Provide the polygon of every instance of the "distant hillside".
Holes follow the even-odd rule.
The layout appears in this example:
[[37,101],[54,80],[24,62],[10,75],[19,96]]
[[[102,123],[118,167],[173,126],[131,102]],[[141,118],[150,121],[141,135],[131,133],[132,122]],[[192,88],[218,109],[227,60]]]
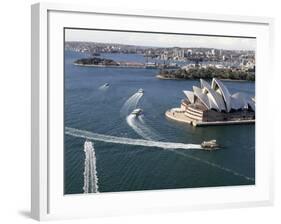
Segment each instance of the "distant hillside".
[[74,64],[83,65],[97,65],[114,66],[118,66],[119,64],[113,60],[109,59],[93,57],[94,58],[85,58],[79,59],[74,62]]
[[160,70],[159,74],[157,76],[158,78],[167,79],[188,79],[186,80],[198,79],[202,78],[203,79],[209,79],[216,78],[221,79],[238,80],[242,80],[255,81],[255,74],[254,70],[246,70],[248,71],[223,68],[219,68],[209,67],[207,68],[191,68],[187,70],[183,69],[173,70]]

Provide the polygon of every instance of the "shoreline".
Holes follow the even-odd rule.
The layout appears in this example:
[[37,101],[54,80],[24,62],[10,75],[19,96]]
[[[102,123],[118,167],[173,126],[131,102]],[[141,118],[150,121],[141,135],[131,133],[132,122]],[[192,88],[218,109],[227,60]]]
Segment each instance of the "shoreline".
[[85,64],[73,63],[73,65],[83,67],[92,67],[107,68],[145,68],[145,66],[141,65],[117,65],[119,66],[115,65],[101,65],[89,64]]
[[159,79],[166,80],[183,80],[185,79],[174,78],[170,77],[172,78],[168,77],[164,77],[160,75],[156,75],[155,77]]
[[256,82],[254,81],[248,80],[244,80],[240,79],[242,80],[228,79],[220,79],[220,80],[228,82]]
[[[184,79],[180,78],[166,77],[163,76],[158,74],[157,76],[156,74],[156,78],[163,80],[198,80],[202,78],[194,79]],[[220,80],[228,82],[256,82],[254,81],[248,80],[244,80],[240,79],[242,80],[228,79],[220,79]]]
[[[255,120],[238,120],[220,121],[210,121],[206,122],[202,121],[197,121],[190,119],[189,118],[185,116],[183,112],[173,111],[172,113],[172,109],[165,112],[165,116],[170,119],[181,123],[186,123],[191,125],[195,127],[200,126],[200,127],[205,126],[213,126],[230,125],[249,124],[255,124]],[[176,108],[175,108],[173,109],[178,109]]]

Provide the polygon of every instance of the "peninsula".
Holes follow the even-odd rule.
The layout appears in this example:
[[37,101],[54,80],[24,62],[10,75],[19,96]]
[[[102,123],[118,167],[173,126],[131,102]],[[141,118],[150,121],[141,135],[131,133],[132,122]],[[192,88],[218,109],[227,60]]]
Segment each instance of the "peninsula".
[[146,68],[147,66],[146,64],[137,62],[121,61],[117,61],[110,59],[102,58],[98,57],[95,57],[91,58],[85,58],[79,59],[74,62],[74,65],[83,66],[102,67],[106,67],[123,68]]
[[111,59],[100,58],[96,57],[91,57],[93,58],[85,58],[79,59],[74,62],[75,65],[86,66],[119,66],[119,64],[115,61]]
[[179,108],[173,108],[165,112],[166,117],[176,121],[190,124],[194,126],[224,125],[245,124],[255,123],[255,98],[244,93],[239,92],[231,94],[224,84],[219,79],[213,78],[211,84],[200,78],[201,87],[193,86],[193,91],[187,90],[183,91],[186,97],[186,98],[182,100]]
[[160,70],[160,71],[156,76],[157,78],[162,79],[183,79],[187,80],[202,79],[208,79],[217,78],[223,80],[236,80],[255,81],[255,75],[254,71],[248,70],[244,70],[228,68],[204,67],[195,67],[191,68],[182,68],[175,70]]

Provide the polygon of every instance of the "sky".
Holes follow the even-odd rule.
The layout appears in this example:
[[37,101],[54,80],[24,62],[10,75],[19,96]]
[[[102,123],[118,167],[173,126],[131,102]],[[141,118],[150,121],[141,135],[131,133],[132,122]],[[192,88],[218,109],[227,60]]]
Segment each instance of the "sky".
[[256,46],[256,38],[226,37],[191,35],[166,34],[146,33],[134,32],[106,31],[94,30],[72,29],[65,29],[65,41],[81,41],[117,44],[135,45],[139,46],[162,47],[173,47],[194,48],[198,47],[213,48],[231,50],[255,50]]

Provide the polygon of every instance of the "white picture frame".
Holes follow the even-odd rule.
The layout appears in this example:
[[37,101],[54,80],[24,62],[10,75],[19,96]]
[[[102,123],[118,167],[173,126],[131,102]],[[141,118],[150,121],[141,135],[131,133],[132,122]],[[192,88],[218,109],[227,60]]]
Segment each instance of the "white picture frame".
[[[91,6],[70,5],[43,3],[32,5],[32,126],[31,203],[31,214],[34,219],[42,220],[121,215],[143,213],[183,211],[194,209],[200,209],[270,205],[273,203],[273,149],[269,133],[264,134],[263,130],[270,126],[271,121],[270,111],[265,109],[269,106],[268,95],[264,92],[270,92],[270,81],[264,75],[271,72],[270,58],[273,54],[273,19],[269,18],[241,16],[207,14],[186,12],[153,11],[116,9],[102,9]],[[187,25],[191,27],[191,33],[199,33],[217,35],[255,36],[257,40],[256,91],[257,106],[256,137],[256,182],[255,186],[228,187],[196,189],[190,189],[155,191],[112,193],[92,195],[84,195],[64,196],[62,187],[63,178],[63,145],[61,137],[63,133],[61,124],[63,120],[62,105],[63,101],[63,52],[62,43],[63,27],[104,28],[112,28],[120,30],[138,30],[170,32],[176,32]]]

